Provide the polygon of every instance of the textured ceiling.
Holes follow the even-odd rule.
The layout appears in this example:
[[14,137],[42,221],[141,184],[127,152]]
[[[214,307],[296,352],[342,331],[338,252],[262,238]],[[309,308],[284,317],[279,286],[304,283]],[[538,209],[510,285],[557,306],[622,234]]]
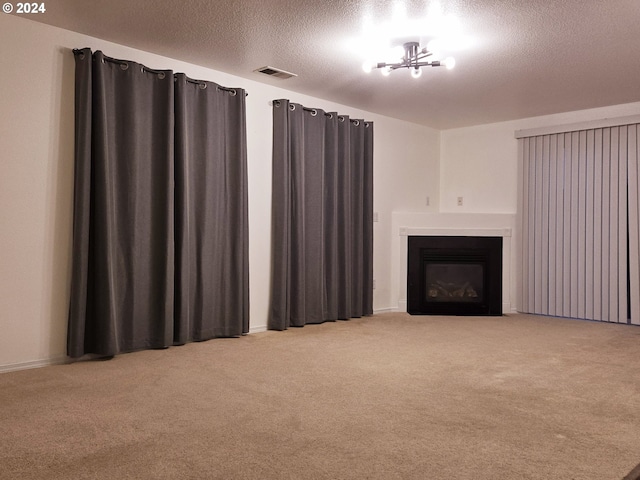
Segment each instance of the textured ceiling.
[[[466,34],[474,39],[473,47],[457,53],[455,70],[427,69],[419,80],[413,80],[404,69],[383,78],[377,71],[367,75],[360,69],[363,59],[345,47],[349,39],[360,34],[365,12],[378,23],[391,17],[394,1],[320,0],[231,0],[224,2],[201,0],[56,0],[47,3],[47,14],[31,15],[31,19],[147,51],[182,60],[373,112],[441,129],[445,129],[624,103],[640,101],[640,0],[441,0],[444,12],[458,15]],[[279,80],[252,72],[265,64],[299,74],[295,79]],[[407,13],[423,15],[429,1],[406,0]]]

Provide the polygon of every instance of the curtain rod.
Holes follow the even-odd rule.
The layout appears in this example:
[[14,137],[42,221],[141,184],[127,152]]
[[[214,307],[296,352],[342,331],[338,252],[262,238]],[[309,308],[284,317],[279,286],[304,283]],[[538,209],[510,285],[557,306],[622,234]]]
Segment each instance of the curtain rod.
[[[232,96],[235,96],[237,93],[237,89],[235,88],[224,87],[219,85],[216,85],[216,89],[219,91],[225,91],[231,93]],[[201,89],[203,89],[207,88],[207,84],[206,81],[199,80],[195,80],[188,77],[187,78],[187,82],[194,84],[198,84],[199,85]],[[249,95],[245,92],[245,97]]]
[[[123,70],[127,70],[129,66],[129,62],[128,61],[116,59],[103,54],[103,60],[112,63],[119,64]],[[141,71],[156,74],[161,80],[165,77],[167,70],[155,70],[140,64]],[[200,80],[195,80],[187,77],[187,82],[200,85],[201,90],[207,88],[207,84],[206,81]],[[216,85],[216,89],[219,91],[224,91],[229,92],[234,97],[237,93],[237,89]],[[79,55],[81,60],[84,59],[84,52],[80,49],[73,49],[73,54]],[[248,94],[245,90],[245,98]],[[174,82],[176,79],[174,75]]]
[[[312,116],[316,116],[318,112],[317,109],[302,106],[303,110],[311,113]],[[350,122],[355,124],[355,126],[359,126],[361,120],[355,119],[349,119]],[[274,100],[272,103],[277,107],[281,106],[280,100]],[[334,114],[325,112],[324,115],[327,117],[332,118]],[[295,104],[289,103],[290,110],[295,110]],[[345,116],[336,116],[340,121],[344,121]],[[365,127],[369,127],[369,122],[363,122]]]

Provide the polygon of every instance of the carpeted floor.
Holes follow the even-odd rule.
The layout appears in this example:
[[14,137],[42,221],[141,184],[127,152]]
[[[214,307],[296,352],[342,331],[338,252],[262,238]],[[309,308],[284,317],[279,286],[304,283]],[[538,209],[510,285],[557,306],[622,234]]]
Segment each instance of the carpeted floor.
[[389,313],[361,319],[251,335],[238,339],[221,339],[158,351],[146,351],[118,356],[108,361],[93,361],[1,374],[0,379],[0,479],[387,479],[541,479],[620,480],[640,463],[640,327],[520,315],[497,317],[434,317]]

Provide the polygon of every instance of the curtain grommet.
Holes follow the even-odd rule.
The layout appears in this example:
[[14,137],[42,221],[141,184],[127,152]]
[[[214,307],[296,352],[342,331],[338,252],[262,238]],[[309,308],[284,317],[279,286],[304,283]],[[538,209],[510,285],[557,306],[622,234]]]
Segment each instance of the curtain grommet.
[[126,62],[122,62],[121,64],[120,62],[120,67],[123,71],[127,70],[129,66]]
[[207,88],[207,87],[206,83],[202,82],[200,83],[199,84],[199,88],[203,90]]
[[354,120],[353,122],[356,127],[360,125],[360,121],[358,120]]
[[312,117],[313,116],[317,116],[317,111],[316,109],[312,109],[310,113]]
[[237,91],[234,89],[230,90],[229,92],[231,96],[235,96],[237,95]]
[[158,74],[158,78],[162,80],[163,79],[165,78],[165,73],[163,72],[159,72]]
[[290,103],[289,106],[289,107],[291,111],[295,111],[295,104]]

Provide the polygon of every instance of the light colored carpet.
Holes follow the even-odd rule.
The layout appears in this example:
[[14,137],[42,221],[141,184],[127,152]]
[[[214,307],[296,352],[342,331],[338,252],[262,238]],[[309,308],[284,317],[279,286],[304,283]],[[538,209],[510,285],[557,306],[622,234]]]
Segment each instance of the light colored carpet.
[[620,480],[640,462],[640,328],[591,322],[520,315],[497,317],[437,317],[390,313],[354,320],[185,345],[160,351],[146,351],[118,356],[108,361],[93,361],[1,374],[0,379],[0,479],[37,479],[541,479]]

